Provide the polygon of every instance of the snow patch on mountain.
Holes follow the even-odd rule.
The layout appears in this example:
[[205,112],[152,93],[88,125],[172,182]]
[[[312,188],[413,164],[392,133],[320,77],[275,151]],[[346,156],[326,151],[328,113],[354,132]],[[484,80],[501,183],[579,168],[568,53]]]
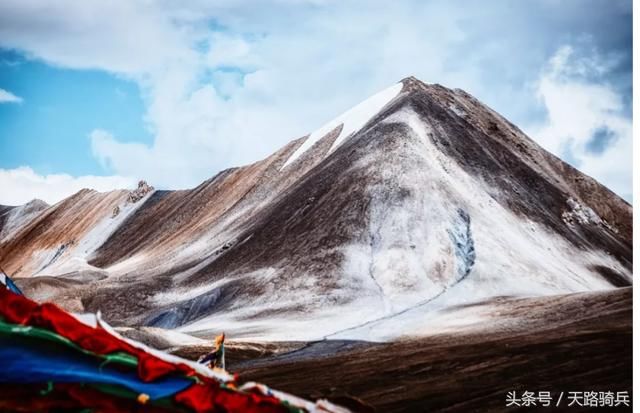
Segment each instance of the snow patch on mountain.
[[34,199],[26,204],[12,208],[7,214],[3,225],[0,231],[0,241],[3,241],[11,236],[16,234],[21,228],[30,222],[44,210],[50,206],[45,202],[38,199]]
[[167,306],[166,305],[177,302],[190,300],[202,295],[208,293],[226,283],[230,280],[226,279],[190,288],[175,287],[175,288],[167,291],[163,291],[154,295],[150,299],[154,304]]
[[326,124],[309,135],[306,139],[287,160],[279,170],[282,170],[293,163],[318,141],[341,124],[343,125],[341,132],[335,140],[328,152],[329,154],[333,151],[349,136],[358,131],[388,103],[399,94],[404,84],[400,82],[374,95]]
[[131,195],[134,191],[130,192],[126,200],[122,201],[116,207],[119,213],[109,215],[102,218],[83,238],[78,241],[77,245],[74,249],[74,255],[77,255],[89,258],[91,254],[103,244],[120,226],[125,220],[144,204],[143,198],[149,197],[153,190],[142,195],[138,192],[135,193],[136,202],[131,201]]
[[473,238],[471,232],[470,217],[468,213],[462,209],[458,209],[458,219],[453,227],[447,231],[449,234],[454,247],[455,255],[458,260],[458,282],[467,276],[470,272],[476,257]]
[[453,103],[449,105],[449,109],[455,113],[458,116],[463,118],[467,116],[467,112],[460,106],[454,103]]

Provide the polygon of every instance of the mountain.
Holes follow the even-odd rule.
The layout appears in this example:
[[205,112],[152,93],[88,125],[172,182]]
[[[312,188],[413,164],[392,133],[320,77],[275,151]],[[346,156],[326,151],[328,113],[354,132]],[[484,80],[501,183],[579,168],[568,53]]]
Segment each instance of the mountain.
[[99,311],[113,324],[174,328],[182,332],[202,334],[223,330],[238,338],[308,340],[330,337],[382,340],[471,325],[496,316],[495,312],[460,311],[475,303],[499,302],[507,297],[537,297],[611,289],[632,284],[632,207],[613,192],[541,148],[518,128],[466,92],[407,78],[365,101],[309,135],[293,141],[270,156],[251,165],[225,170],[192,190],[157,191],[142,181],[135,191],[97,192],[85,189],[51,207],[37,201],[21,207],[0,207],[0,265],[35,299],[52,300],[73,311]]

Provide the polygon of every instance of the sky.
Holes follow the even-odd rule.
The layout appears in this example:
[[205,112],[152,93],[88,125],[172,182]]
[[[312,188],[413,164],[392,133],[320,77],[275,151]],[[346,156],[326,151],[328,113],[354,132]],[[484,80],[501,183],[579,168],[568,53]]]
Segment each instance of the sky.
[[604,184],[631,203],[632,197],[632,0],[424,1],[241,0],[189,1],[116,0],[108,2],[7,0],[0,2],[0,204],[19,205],[37,197],[53,204],[87,186],[101,191],[132,187],[142,178],[159,189],[191,188],[223,169],[258,161],[293,139],[306,135],[361,101],[411,74],[423,81],[466,90],[513,122],[542,146]]

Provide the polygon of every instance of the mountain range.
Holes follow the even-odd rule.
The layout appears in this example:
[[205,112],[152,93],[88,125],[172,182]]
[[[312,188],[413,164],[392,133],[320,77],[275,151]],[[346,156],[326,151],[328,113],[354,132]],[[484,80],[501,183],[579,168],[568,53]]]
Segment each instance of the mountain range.
[[157,190],[142,180],[136,189],[102,193],[85,189],[51,206],[37,199],[22,206],[0,206],[0,265],[31,298],[56,302],[72,312],[99,311],[114,325],[159,327],[202,337],[224,330],[229,336],[250,340],[319,340],[324,338],[390,341],[400,337],[477,328],[500,317],[500,302],[610,290],[632,284],[632,206],[604,186],[543,149],[517,127],[466,92],[420,81],[411,76],[375,95],[308,135],[292,141],[266,158],[247,166],[226,169],[191,190]]

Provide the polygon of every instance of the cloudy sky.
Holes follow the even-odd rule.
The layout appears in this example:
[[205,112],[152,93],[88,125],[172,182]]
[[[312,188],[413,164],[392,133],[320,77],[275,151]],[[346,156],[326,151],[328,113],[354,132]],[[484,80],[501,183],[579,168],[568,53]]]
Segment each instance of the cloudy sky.
[[20,204],[37,197],[54,203],[84,187],[106,190],[134,185],[142,177],[158,188],[184,188],[193,186],[224,168],[249,163],[264,157],[290,140],[305,135],[367,97],[411,74],[426,82],[465,89],[518,125],[540,144],[631,201],[632,0],[425,1],[265,0],[168,1],[126,0],[109,2],[4,0],[0,6],[0,204]]

